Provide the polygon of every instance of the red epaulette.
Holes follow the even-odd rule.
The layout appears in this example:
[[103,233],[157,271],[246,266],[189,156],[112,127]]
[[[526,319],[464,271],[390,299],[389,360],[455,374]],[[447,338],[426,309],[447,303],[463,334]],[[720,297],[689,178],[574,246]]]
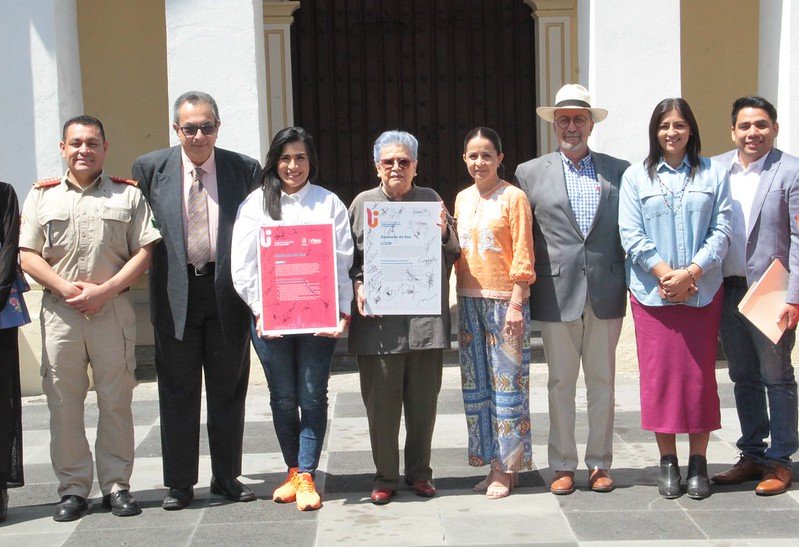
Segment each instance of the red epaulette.
[[50,179],[45,179],[35,182],[33,186],[34,188],[39,189],[52,187],[57,185],[61,182],[61,178],[48,178]]
[[133,179],[128,179],[120,177],[117,177],[111,176],[110,179],[114,182],[127,184],[135,187],[138,186],[138,181],[137,181]]

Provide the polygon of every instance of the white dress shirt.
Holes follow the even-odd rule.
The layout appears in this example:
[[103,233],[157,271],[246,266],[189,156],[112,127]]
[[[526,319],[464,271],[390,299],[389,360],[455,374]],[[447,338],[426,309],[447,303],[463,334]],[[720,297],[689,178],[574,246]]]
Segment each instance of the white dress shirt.
[[749,230],[750,217],[755,195],[760,183],[760,177],[768,154],[764,154],[761,158],[744,168],[737,154],[732,164],[730,172],[730,186],[732,205],[732,234],[728,253],[723,265],[723,275],[746,277],[747,272],[746,263],[746,246]]
[[[348,274],[352,265],[354,248],[347,209],[335,194],[317,185],[308,183],[294,194],[281,193],[281,211],[282,221],[292,223],[314,223],[331,220],[334,228],[339,312],[350,314],[354,291]],[[256,316],[261,314],[261,295],[259,290],[258,267],[258,247],[257,243],[258,231],[261,226],[272,225],[281,222],[272,220],[265,211],[264,206],[263,190],[259,187],[248,195],[239,207],[232,234],[231,271],[235,290],[248,305]]]

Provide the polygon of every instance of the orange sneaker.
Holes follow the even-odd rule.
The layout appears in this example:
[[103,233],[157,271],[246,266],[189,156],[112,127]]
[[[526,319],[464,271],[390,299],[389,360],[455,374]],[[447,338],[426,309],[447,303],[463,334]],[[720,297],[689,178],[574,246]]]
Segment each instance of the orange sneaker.
[[321,507],[321,499],[315,488],[314,480],[310,473],[299,473],[295,475],[296,487],[296,502],[298,509],[302,511],[315,510]]
[[273,501],[280,503],[289,503],[295,501],[297,486],[296,478],[298,471],[297,466],[292,468],[289,468],[287,476],[283,483],[273,492]]

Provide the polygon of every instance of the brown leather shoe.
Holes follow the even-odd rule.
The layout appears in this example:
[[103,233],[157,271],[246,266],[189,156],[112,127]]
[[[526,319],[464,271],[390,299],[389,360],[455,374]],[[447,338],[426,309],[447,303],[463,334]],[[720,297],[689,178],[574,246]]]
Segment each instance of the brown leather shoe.
[[738,484],[754,480],[761,480],[767,469],[764,465],[743,454],[737,463],[736,462],[732,468],[726,471],[715,474],[711,479],[714,483],[723,485]]
[[568,471],[556,471],[554,475],[553,480],[550,486],[550,491],[556,495],[567,495],[572,493],[575,491],[574,472]]
[[611,492],[615,487],[614,481],[610,476],[608,470],[602,469],[595,469],[591,471],[589,478],[589,483],[592,491],[599,492]]
[[755,490],[757,495],[766,496],[782,494],[788,490],[792,483],[792,470],[777,464],[773,464],[768,468],[761,481],[757,486]]

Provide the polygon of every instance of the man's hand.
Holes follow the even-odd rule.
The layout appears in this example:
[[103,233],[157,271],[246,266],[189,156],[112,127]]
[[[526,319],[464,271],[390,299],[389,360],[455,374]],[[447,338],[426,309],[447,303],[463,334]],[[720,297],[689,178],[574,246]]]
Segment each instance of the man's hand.
[[110,297],[101,285],[97,285],[92,283],[77,281],[72,284],[79,289],[80,293],[75,296],[66,299],[66,303],[73,308],[86,315],[91,315],[99,312],[102,307]]
[[782,324],[785,322],[787,329],[795,329],[799,320],[799,305],[789,303],[785,303],[782,308],[777,318],[777,323]]

